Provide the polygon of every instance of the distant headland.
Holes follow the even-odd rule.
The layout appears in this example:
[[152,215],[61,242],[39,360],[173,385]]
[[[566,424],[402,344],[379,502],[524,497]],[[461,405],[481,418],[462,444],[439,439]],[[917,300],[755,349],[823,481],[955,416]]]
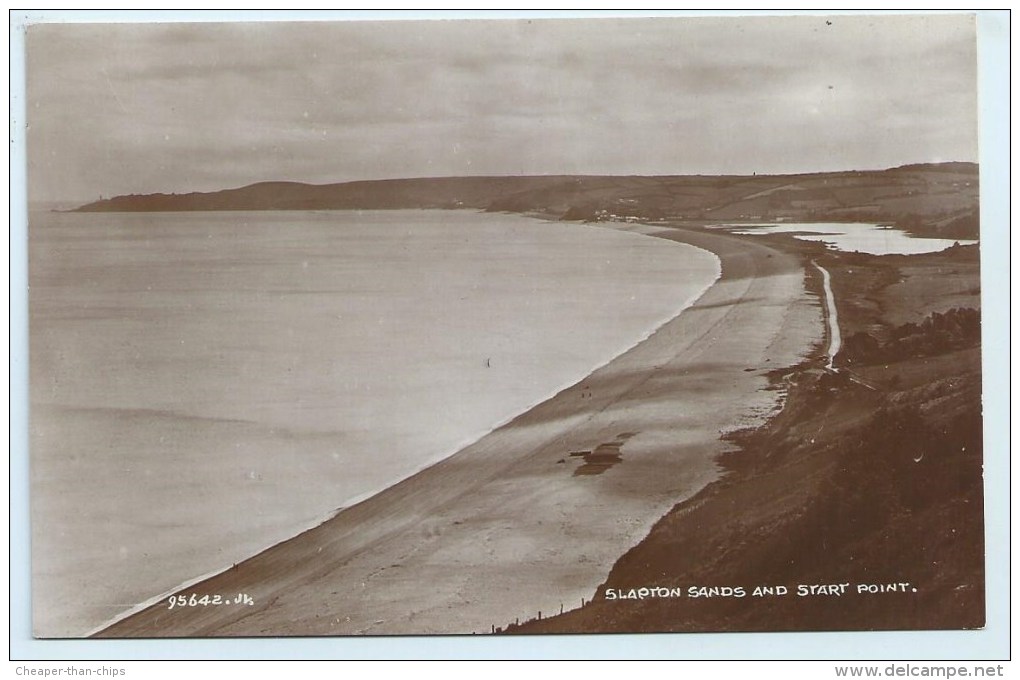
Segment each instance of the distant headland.
[[716,221],[862,221],[895,225],[918,235],[977,239],[979,230],[979,196],[978,165],[966,161],[930,164],[912,164],[884,170],[850,171],[781,175],[590,176],[574,175],[449,177],[376,180],[317,185],[292,182],[262,182],[239,188],[204,193],[121,195],[79,206],[77,212],[128,212],[284,210],[469,209],[535,214],[554,219],[582,221],[623,220]]

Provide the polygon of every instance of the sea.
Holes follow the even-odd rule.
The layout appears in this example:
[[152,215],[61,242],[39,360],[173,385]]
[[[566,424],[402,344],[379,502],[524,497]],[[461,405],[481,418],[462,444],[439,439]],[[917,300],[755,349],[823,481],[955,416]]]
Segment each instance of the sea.
[[718,258],[691,246],[598,225],[551,222],[515,215],[466,211],[391,211],[88,213],[33,211],[29,219],[30,480],[34,634],[41,637],[81,637],[154,598],[235,563],[323,521],[332,515],[453,453],[609,362],[694,302],[720,275]]

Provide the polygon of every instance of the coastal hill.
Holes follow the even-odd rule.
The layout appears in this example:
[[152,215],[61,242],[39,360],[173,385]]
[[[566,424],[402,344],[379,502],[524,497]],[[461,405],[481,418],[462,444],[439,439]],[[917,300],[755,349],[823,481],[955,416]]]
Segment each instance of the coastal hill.
[[952,238],[978,238],[979,226],[979,196],[978,165],[971,163],[909,164],[887,170],[833,172],[789,175],[585,176],[450,177],[378,180],[316,185],[293,182],[262,182],[239,188],[204,193],[125,195],[97,201],[77,208],[83,212],[141,212],[248,210],[451,209],[461,208],[537,214],[557,219],[585,221],[624,219],[687,221],[864,221],[895,225],[916,234]]

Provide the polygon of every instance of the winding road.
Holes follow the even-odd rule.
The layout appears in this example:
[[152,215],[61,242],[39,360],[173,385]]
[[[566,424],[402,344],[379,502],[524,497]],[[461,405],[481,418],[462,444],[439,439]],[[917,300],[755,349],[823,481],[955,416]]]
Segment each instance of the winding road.
[[822,275],[825,300],[826,324],[828,330],[829,342],[827,353],[827,362],[826,369],[834,370],[834,360],[841,348],[841,335],[838,320],[838,314],[834,296],[831,286],[831,277],[828,271],[812,260],[812,264]]

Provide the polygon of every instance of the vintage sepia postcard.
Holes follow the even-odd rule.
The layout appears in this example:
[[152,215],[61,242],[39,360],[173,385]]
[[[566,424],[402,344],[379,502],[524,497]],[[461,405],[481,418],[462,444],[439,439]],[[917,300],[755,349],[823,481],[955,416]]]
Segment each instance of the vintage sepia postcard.
[[39,638],[128,638],[976,629],[986,622],[981,253],[986,230],[979,204],[977,34],[972,14],[853,15],[192,23],[35,23],[26,28],[29,410],[32,633]]

